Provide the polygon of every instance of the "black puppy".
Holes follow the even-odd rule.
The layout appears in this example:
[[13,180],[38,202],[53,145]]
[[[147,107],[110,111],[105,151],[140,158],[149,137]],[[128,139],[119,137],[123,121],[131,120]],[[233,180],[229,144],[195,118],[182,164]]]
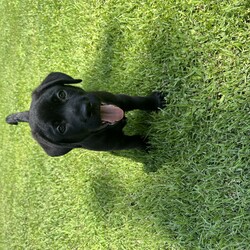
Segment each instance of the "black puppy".
[[147,144],[144,138],[139,135],[130,136],[124,135],[122,130],[126,123],[125,112],[135,109],[155,111],[164,106],[164,98],[162,94],[158,92],[154,92],[150,96],[142,97],[134,97],[122,94],[116,95],[106,92],[86,92],[80,88],[68,85],[66,84],[75,84],[82,81],[79,79],[75,79],[63,73],[57,72],[48,75],[38,88],[35,89],[32,95],[32,100],[30,110],[10,115],[6,119],[7,123],[16,125],[20,122],[29,122],[33,136],[46,152],[49,156],[59,156],[67,153],[74,148],[83,148],[100,151],[106,151],[136,148],[141,149],[146,149]]

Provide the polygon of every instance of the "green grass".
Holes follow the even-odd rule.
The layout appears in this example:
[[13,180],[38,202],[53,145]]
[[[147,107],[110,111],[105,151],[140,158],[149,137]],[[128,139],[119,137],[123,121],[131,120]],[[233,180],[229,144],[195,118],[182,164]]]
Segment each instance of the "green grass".
[[[8,1],[0,0],[0,73],[1,77],[0,114],[1,118],[0,185],[0,249],[154,249],[249,249],[250,243],[250,69],[250,5],[248,0],[209,1],[193,0],[188,1],[172,0],[62,1],[42,0]],[[8,114],[29,109],[31,92],[50,71],[61,71],[83,80],[82,87],[88,90],[99,89],[121,93],[143,95],[157,89],[166,93],[167,107],[156,115],[136,111],[129,114],[128,133],[140,132],[150,137],[153,147],[149,155],[136,151],[119,152],[115,154],[75,150],[60,158],[49,158],[31,137],[28,125],[10,126],[3,121]]]

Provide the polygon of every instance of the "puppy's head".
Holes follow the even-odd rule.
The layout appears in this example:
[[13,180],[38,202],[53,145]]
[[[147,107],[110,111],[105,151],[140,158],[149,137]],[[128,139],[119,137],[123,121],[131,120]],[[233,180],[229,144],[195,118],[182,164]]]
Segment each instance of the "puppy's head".
[[10,115],[6,119],[7,123],[16,125],[20,122],[29,122],[33,136],[43,148],[49,156],[59,156],[67,153],[73,148],[80,147],[80,142],[85,138],[102,127],[102,122],[100,116],[100,107],[101,103],[99,99],[94,95],[86,92],[80,88],[68,85],[69,84],[75,84],[82,81],[79,79],[75,79],[65,74],[58,72],[49,74],[37,89],[35,89],[32,95],[32,100],[30,110]]

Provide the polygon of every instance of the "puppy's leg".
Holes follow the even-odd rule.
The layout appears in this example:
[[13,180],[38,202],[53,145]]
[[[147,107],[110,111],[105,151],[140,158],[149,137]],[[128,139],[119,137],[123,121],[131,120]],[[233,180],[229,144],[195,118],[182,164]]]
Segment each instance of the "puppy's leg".
[[153,92],[151,95],[143,97],[141,96],[130,96],[122,94],[116,95],[116,97],[124,111],[128,111],[136,109],[144,110],[149,111],[156,111],[160,109],[165,107],[165,103],[164,96],[161,92]]
[[114,150],[129,149],[134,149],[147,150],[147,149],[149,145],[147,138],[143,138],[142,136],[138,135],[130,136],[124,135],[120,138],[121,140]]

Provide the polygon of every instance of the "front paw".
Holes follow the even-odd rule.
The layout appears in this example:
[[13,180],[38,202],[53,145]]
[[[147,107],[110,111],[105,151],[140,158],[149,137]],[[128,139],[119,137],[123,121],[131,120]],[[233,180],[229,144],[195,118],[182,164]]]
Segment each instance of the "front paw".
[[154,92],[150,95],[154,98],[155,102],[156,110],[162,109],[166,106],[165,95],[161,92],[158,91]]

